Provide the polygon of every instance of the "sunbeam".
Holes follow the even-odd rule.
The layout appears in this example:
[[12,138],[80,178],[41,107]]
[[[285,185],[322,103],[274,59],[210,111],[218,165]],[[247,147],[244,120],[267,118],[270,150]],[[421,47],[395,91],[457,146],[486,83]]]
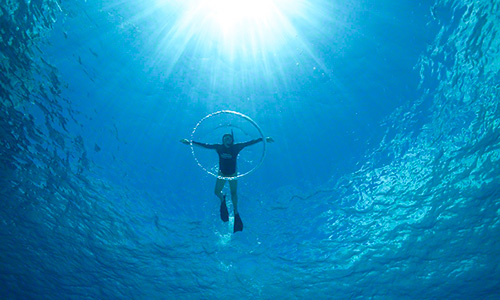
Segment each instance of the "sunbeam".
[[[304,0],[271,0],[267,1],[259,0],[203,0],[179,2],[159,0],[156,4],[164,13],[164,21],[155,33],[153,64],[161,68],[165,74],[169,74],[182,59],[188,59],[190,67],[197,68],[200,74],[219,72],[223,68],[252,70],[253,75],[257,73],[272,80],[279,80],[278,75],[283,72],[285,56],[289,65],[296,65],[298,60],[297,56],[306,54],[319,65],[323,64],[314,56],[314,52],[302,37],[301,31],[321,31],[321,22],[328,15],[319,7],[314,7]],[[207,62],[208,67],[201,66],[201,61]]]

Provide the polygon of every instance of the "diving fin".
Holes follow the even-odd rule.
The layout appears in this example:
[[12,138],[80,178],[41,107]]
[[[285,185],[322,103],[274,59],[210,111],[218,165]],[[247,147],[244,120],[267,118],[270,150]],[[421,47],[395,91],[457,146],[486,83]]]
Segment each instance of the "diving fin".
[[234,233],[238,232],[243,230],[243,224],[241,219],[239,213],[234,215]]
[[221,202],[220,211],[220,215],[223,222],[228,222],[229,220],[229,216],[227,207],[226,202],[225,195],[223,195],[223,201]]

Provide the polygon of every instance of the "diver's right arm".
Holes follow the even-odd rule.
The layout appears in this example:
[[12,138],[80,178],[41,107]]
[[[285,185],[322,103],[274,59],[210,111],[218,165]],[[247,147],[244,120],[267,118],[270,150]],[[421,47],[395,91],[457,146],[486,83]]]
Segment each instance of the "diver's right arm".
[[216,147],[216,145],[202,143],[194,141],[189,142],[191,141],[184,139],[180,141],[182,143],[188,145],[192,144],[198,146],[208,149],[215,149]]

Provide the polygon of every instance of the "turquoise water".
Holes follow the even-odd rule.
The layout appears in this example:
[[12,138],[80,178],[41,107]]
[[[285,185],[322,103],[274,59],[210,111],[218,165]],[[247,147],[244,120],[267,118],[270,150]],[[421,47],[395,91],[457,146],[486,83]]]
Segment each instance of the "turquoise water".
[[[76,1],[64,3],[50,1],[2,1],[1,10],[0,208],[0,294],[2,299],[312,299],[500,299],[500,167],[500,53],[499,26],[500,4],[495,1],[440,0],[432,1],[311,1],[237,2],[247,6],[238,12],[231,1]],[[196,163],[189,148],[178,141],[189,137],[196,123],[209,113],[226,109],[245,113],[258,123],[266,136],[272,136],[262,167],[239,180],[239,210],[246,228],[233,235],[231,213],[229,223],[221,223],[217,198],[213,194],[215,178],[205,173]]]

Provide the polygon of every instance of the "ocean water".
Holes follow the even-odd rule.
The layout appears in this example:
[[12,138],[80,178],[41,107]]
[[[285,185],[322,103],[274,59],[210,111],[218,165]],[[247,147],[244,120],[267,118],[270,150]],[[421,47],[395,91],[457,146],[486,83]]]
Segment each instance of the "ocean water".
[[[0,299],[489,299],[500,299],[500,1],[478,0],[392,1],[386,0],[292,1],[153,1],[33,1],[3,0],[1,4],[0,141]],[[246,228],[234,235],[232,211],[228,224],[220,221],[218,201],[213,193],[215,178],[198,167],[189,147],[180,143],[203,117],[218,110],[235,110],[251,117],[276,142],[267,144],[263,165],[238,181],[239,210]],[[250,130],[241,124],[236,137],[242,139]],[[243,163],[255,164],[257,159],[248,156]]]

